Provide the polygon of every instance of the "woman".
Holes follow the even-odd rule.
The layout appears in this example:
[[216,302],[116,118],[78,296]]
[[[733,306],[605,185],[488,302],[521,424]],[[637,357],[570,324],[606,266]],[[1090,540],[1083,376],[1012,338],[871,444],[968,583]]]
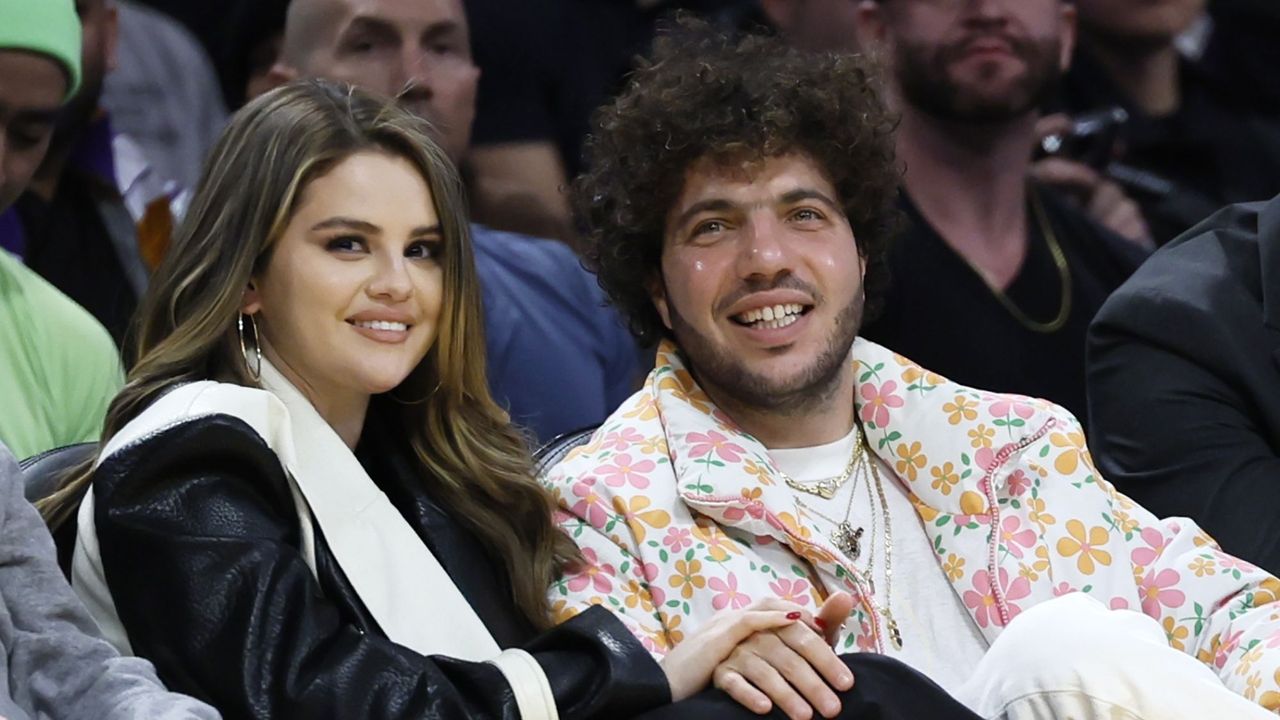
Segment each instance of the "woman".
[[[52,525],[70,517],[80,496],[73,580],[106,634],[120,647],[151,659],[171,686],[210,701],[231,718],[457,718],[629,716],[705,688],[717,663],[757,630],[809,631],[814,620],[781,603],[738,614],[659,666],[610,612],[599,607],[552,629],[545,590],[578,552],[551,523],[551,502],[532,478],[525,446],[486,392],[477,287],[457,177],[420,119],[354,91],[314,82],[286,86],[251,103],[235,117],[214,150],[187,217],[143,304],[137,325],[136,359],[125,388],[112,404],[96,465],[43,505]],[[828,651],[827,677],[847,671]]]

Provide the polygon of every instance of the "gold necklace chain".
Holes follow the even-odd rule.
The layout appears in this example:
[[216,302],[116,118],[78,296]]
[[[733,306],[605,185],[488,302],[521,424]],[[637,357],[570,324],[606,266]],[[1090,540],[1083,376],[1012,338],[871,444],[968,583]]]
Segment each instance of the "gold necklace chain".
[[[860,552],[860,540],[863,534],[863,528],[853,529],[848,522],[857,488],[856,480],[852,489],[844,520],[838,523],[832,518],[818,511],[796,497],[797,504],[836,527],[828,537],[850,560],[849,568],[862,578],[871,592],[870,604],[885,620],[891,642],[896,649],[903,648],[903,639],[897,622],[892,613],[892,533],[890,513],[882,480],[877,468],[875,459],[866,448],[865,439],[858,425],[857,430],[857,444],[849,466],[861,459],[866,469],[856,477],[869,473],[872,481],[868,483],[868,495],[871,500],[871,534],[872,546],[868,553],[868,565],[865,573],[853,564]],[[875,552],[874,543],[876,528],[875,498],[871,498],[870,486],[874,484],[884,522],[885,601],[882,605],[875,600],[876,586],[874,575]],[[841,543],[847,537],[848,541]]]
[[[864,534],[864,528],[860,527],[854,528],[849,522],[860,479],[863,473],[855,473],[843,519],[838,521],[804,502],[797,497],[794,501],[803,508],[829,523],[833,527],[827,538],[852,560],[857,560],[861,552],[861,539]],[[860,428],[858,428],[855,449],[852,455],[849,468],[858,467],[858,461],[865,456],[865,446],[863,442]]]
[[1046,322],[1033,320],[1006,295],[1006,293],[989,280],[988,275],[961,253],[955,252],[984,283],[995,298],[1023,327],[1034,332],[1045,334],[1056,332],[1064,326],[1070,315],[1073,301],[1071,272],[1064,253],[1037,192],[1032,188],[1029,193],[1032,208],[1053,260],[1060,282],[1061,301],[1057,314],[1053,319]]
[[801,482],[789,477],[775,462],[775,470],[782,478],[787,486],[795,490],[820,497],[827,500],[832,498],[850,478],[857,464],[863,445],[860,427],[855,424],[855,428],[858,433],[854,451],[841,474],[836,476],[814,481]]

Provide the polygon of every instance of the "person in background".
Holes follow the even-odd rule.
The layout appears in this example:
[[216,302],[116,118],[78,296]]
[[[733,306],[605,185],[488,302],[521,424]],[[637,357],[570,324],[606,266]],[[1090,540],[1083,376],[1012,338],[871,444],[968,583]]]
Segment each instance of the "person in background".
[[[98,439],[106,407],[123,380],[115,344],[99,322],[15,257],[9,244],[0,244],[0,409],[0,440],[20,457],[28,457],[53,448]],[[80,29],[71,0],[13,0],[0,4],[0,214],[20,196],[39,167],[52,137],[60,106],[75,93],[81,74]]]
[[1075,7],[1060,0],[933,2],[926,0],[866,0],[858,6],[862,46],[879,53],[888,65],[889,96],[901,119],[896,138],[897,152],[905,167],[900,205],[907,217],[906,230],[888,254],[891,282],[880,318],[869,318],[862,335],[888,346],[949,379],[968,385],[1046,398],[1085,418],[1085,332],[1099,305],[1143,260],[1146,251],[1091,221],[1082,211],[1030,177],[1039,109],[1065,68],[1074,42]]
[[205,156],[225,121],[227,113],[212,65],[202,46],[182,25],[168,16],[130,0],[116,0],[119,36],[115,69],[106,75],[100,104],[109,113],[116,131],[135,142],[158,176],[174,183],[174,191],[191,190],[198,180]]
[[[1161,520],[1120,494],[1094,469],[1079,423],[1064,409],[1046,401],[964,387],[858,335],[862,320],[882,299],[885,253],[892,239],[897,172],[892,133],[896,118],[882,104],[872,67],[861,57],[804,54],[767,37],[736,39],[694,23],[661,40],[632,76],[627,91],[600,113],[577,194],[601,281],[646,339],[663,342],[647,384],[544,478],[559,500],[562,525],[587,559],[548,593],[560,617],[611,607],[658,658],[679,653],[727,611],[781,598],[820,613],[845,592],[858,600],[833,626],[844,659],[878,658],[912,670],[916,685],[886,690],[898,704],[921,702],[905,717],[933,719],[948,712],[933,682],[981,717],[1018,720],[1117,717],[1152,720],[1269,718],[1280,705],[1280,579],[1223,551],[1186,518]],[[715,674],[718,685],[772,696],[779,679],[761,675],[750,651],[734,652]],[[830,714],[832,698],[793,683],[796,692],[776,704],[792,719]],[[938,10],[975,5],[928,2]]]
[[1089,368],[1090,436],[1100,468],[1124,491],[1160,515],[1191,517],[1215,536],[1227,551],[1280,574],[1280,405],[1280,369],[1277,365],[1280,320],[1280,196],[1268,202],[1233,206],[1215,214],[1160,250],[1103,305],[1089,332]]
[[1204,12],[1207,0],[1167,0],[1163,2],[1115,2],[1111,0],[1076,0],[1081,26],[1080,46],[1062,86],[1059,104],[1072,115],[1120,106],[1129,117],[1122,128],[1110,174],[1124,182],[1131,196],[1139,202],[1157,244],[1163,244],[1228,203],[1260,201],[1280,192],[1280,120],[1242,107],[1236,98],[1229,97],[1192,62],[1180,55],[1176,41]]
[[[540,442],[601,421],[612,406],[630,394],[640,374],[640,352],[590,274],[567,247],[558,242],[497,231],[474,223],[471,229],[483,297],[489,383],[496,401]],[[472,63],[467,22],[460,0],[292,0],[287,17],[282,54],[273,72],[275,85],[296,77],[317,77],[350,82],[358,87],[392,97],[431,122],[441,145],[456,164],[466,155],[470,142],[479,70]]]

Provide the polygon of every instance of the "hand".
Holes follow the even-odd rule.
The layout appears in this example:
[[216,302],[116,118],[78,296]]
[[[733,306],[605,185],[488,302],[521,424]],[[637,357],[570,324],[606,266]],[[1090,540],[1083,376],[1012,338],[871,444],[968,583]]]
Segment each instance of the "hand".
[[[1076,202],[1090,218],[1127,239],[1150,250],[1154,245],[1149,228],[1137,203],[1127,196],[1120,186],[1085,164],[1061,157],[1047,157],[1032,164],[1031,175],[1038,181],[1061,191]],[[1070,119],[1063,115],[1051,115],[1040,119],[1036,127],[1038,139],[1054,133],[1066,132],[1070,125]]]
[[853,686],[853,676],[830,648],[853,604],[847,593],[835,593],[824,605],[816,618],[795,605],[772,599],[761,601],[742,611],[720,614],[690,636],[662,660],[662,666],[670,681],[674,700],[680,700],[705,687],[709,679],[747,708],[764,715],[776,704],[793,720],[808,720],[816,707],[824,715],[832,716],[840,711],[839,700],[830,688],[846,690]]

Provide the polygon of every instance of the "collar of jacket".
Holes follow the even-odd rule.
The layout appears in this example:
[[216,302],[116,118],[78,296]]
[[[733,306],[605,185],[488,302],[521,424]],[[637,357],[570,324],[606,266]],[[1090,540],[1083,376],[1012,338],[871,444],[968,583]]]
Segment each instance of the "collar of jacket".
[[[854,406],[872,452],[894,471],[894,479],[903,484],[922,518],[928,521],[941,514],[960,516],[988,525],[991,521],[990,509],[1002,489],[1006,478],[997,471],[1022,449],[1047,433],[1057,423],[1051,404],[1030,398],[979,391],[953,383],[872,342],[858,338],[849,355],[856,377]],[[665,341],[658,351],[656,366],[647,388],[662,423],[680,496],[686,504],[720,522],[791,544],[812,538],[828,553],[833,552],[807,522],[780,476],[767,448],[719,409],[696,383],[675,346]],[[969,434],[979,410],[999,423],[992,446],[976,448]],[[931,482],[930,470],[948,465],[959,481],[945,493]],[[722,472],[735,464],[741,472]]]

